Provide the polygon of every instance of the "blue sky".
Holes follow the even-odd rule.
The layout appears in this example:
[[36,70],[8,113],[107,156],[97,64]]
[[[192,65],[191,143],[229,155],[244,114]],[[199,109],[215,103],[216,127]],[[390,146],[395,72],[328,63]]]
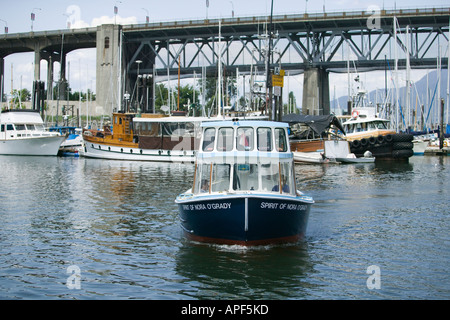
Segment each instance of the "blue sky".
[[[11,5],[11,1],[0,0],[0,35],[4,33],[4,28],[7,24],[10,33],[29,32],[33,24],[33,31],[55,30],[67,28],[67,23],[71,22],[71,27],[85,27],[114,22],[125,24],[144,23],[148,14],[150,22],[198,19],[225,17],[231,17],[232,13],[236,16],[268,15],[270,11],[270,0],[209,0],[209,8],[206,8],[206,0],[191,0],[187,1],[177,0],[120,0],[97,1],[51,0],[19,0],[20,5]],[[366,1],[362,0],[339,0],[335,1],[325,0],[274,0],[274,14],[314,12],[331,11],[345,11],[366,10],[369,6],[374,5],[388,9],[395,8],[425,8],[424,1],[408,0],[389,1],[377,0]],[[68,57],[70,64],[70,75],[71,87],[75,90],[90,88],[95,90],[95,51],[91,49],[72,52]],[[33,77],[33,53],[11,55],[5,58],[5,91],[10,92],[12,74],[14,88],[31,88]],[[438,7],[449,6],[448,0],[431,0],[426,2],[426,7]],[[46,80],[46,68],[41,63],[41,79]],[[118,15],[114,16],[114,6],[118,6]],[[35,22],[31,21],[31,12],[35,13]],[[303,80],[299,78],[292,83],[294,84]],[[418,73],[417,77],[423,76],[423,71]],[[55,74],[59,71],[55,65]],[[330,83],[330,94],[332,90]]]

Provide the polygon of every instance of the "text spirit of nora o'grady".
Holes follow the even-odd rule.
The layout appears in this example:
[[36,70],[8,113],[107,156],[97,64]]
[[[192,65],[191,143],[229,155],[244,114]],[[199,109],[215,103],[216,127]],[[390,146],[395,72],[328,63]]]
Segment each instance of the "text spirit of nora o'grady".
[[231,208],[231,203],[208,203],[206,204],[201,203],[197,204],[183,205],[183,210],[190,211],[197,210],[195,211],[206,210],[227,210]]
[[220,308],[209,306],[194,306],[190,304],[186,307],[181,307],[181,315],[201,315],[211,317],[213,317],[215,313],[219,313],[227,315],[264,315],[268,314],[269,310],[268,305],[248,305],[244,304],[228,305],[224,308]]

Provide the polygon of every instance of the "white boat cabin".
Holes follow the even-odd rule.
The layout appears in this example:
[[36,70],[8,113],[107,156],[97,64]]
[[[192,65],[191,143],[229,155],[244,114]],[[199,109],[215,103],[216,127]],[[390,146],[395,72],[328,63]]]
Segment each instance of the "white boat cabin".
[[195,176],[192,193],[196,195],[218,193],[266,193],[290,195],[295,196],[296,192],[293,158],[289,145],[288,136],[288,124],[279,122],[259,121],[223,121],[202,124],[203,132],[200,149],[197,158]]
[[366,107],[362,108],[356,108],[352,111],[351,118],[346,121],[342,124],[347,136],[347,140],[355,138],[360,138],[371,136],[371,135],[376,136],[383,134],[392,133],[392,130],[388,127],[390,127],[390,121],[386,119],[381,118],[377,115],[375,111],[375,107]]
[[0,139],[3,140],[19,139],[54,136],[59,136],[59,133],[46,131],[44,125],[43,121],[40,115],[37,111],[23,109],[25,110],[9,110],[3,111],[0,115]]

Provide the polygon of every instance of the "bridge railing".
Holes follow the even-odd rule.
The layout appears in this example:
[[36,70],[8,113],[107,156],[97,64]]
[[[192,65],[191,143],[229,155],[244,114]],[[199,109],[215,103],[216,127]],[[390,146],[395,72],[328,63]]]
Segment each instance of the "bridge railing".
[[[251,17],[217,18],[207,19],[172,21],[167,21],[139,24],[123,25],[124,30],[151,29],[166,29],[184,27],[191,27],[218,26],[219,20],[223,26],[235,24],[245,24],[262,23],[268,21],[269,16],[255,16]],[[317,12],[298,14],[285,14],[273,15],[273,23],[291,21],[308,21],[312,20],[317,21],[321,20],[346,19],[354,19],[361,18],[365,19],[373,15],[373,11],[362,10],[350,11],[345,12],[339,11],[321,12]],[[415,16],[450,15],[450,7],[435,7],[433,8],[414,8],[381,10],[377,12],[381,18],[399,16]]]

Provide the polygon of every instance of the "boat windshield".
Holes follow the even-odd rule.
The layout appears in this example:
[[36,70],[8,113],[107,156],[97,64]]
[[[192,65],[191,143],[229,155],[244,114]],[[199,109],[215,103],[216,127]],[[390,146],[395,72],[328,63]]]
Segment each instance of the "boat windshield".
[[387,129],[387,127],[385,121],[383,121],[379,120],[379,121],[353,123],[344,125],[344,128],[347,133],[355,133],[374,130],[383,130]]
[[261,164],[237,163],[231,165],[227,164],[207,163],[197,164],[193,189],[194,194],[222,192],[247,191],[256,191],[289,194],[295,195],[295,184],[292,165],[292,162],[269,162],[271,163]]
[[386,123],[383,121],[376,121],[373,123],[376,128],[379,129],[387,129]]

